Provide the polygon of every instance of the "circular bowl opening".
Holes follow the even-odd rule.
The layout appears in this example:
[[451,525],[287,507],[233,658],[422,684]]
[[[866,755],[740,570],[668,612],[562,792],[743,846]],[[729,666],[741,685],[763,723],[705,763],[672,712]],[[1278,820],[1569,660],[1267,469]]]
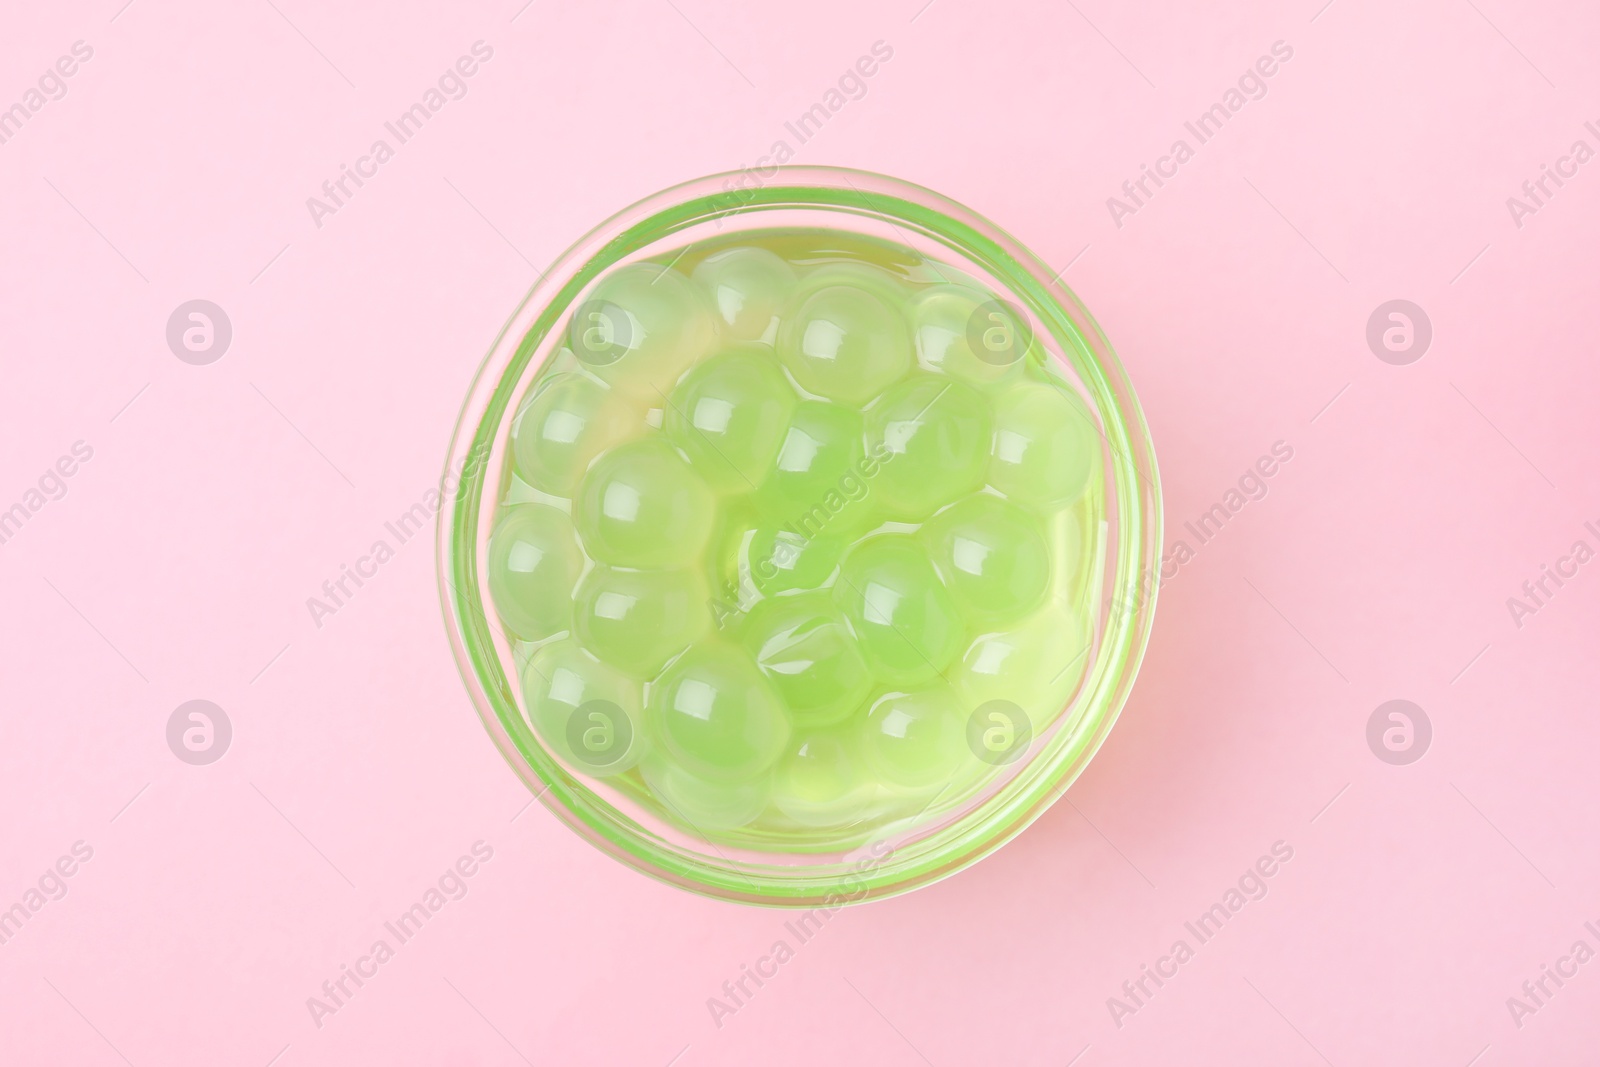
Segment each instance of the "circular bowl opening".
[[[494,343],[463,406],[447,462],[438,547],[440,591],[455,657],[481,719],[512,768],[545,805],[591,843],[646,874],[705,896],[773,906],[832,906],[900,893],[933,882],[974,862],[1014,837],[1063,793],[1097,751],[1126,701],[1151,629],[1161,531],[1161,505],[1151,441],[1126,375],[1096,323],[1059,278],[1010,235],[968,209],[927,189],[884,176],[839,168],[793,167],[754,187],[746,175],[713,175],[660,192],[620,212],[575,243],[532,288]],[[637,773],[596,779],[543,740],[525,712],[520,677],[534,648],[508,632],[496,613],[489,584],[489,539],[508,490],[515,486],[512,434],[522,404],[539,375],[565,358],[570,322],[607,278],[634,264],[660,264],[749,241],[791,240],[848,249],[870,248],[959,277],[997,295],[1020,322],[1032,358],[1082,401],[1097,437],[1092,493],[1072,513],[1069,530],[1085,567],[1073,587],[1083,626],[1051,643],[1048,655],[1074,683],[1057,713],[978,775],[951,782],[932,796],[841,828],[793,826],[709,832],[661,807]],[[978,756],[983,723],[975,709],[968,736]],[[607,347],[601,342],[584,362],[605,362]]]

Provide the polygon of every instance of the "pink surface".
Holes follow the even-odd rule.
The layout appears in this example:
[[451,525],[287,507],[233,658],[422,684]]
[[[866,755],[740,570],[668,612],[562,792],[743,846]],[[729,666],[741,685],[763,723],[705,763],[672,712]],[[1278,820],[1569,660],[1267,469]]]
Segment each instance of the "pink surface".
[[[384,6],[107,0],[93,5],[13,5],[0,38],[0,107],[19,102],[78,40],[93,50],[1,147],[0,506],[28,513],[0,548],[5,625],[0,908],[23,905],[0,952],[0,1061],[10,1064],[776,1064],[1576,1064],[1600,1039],[1600,965],[1573,944],[1600,951],[1595,629],[1600,623],[1600,563],[1561,563],[1578,540],[1600,550],[1594,246],[1600,235],[1600,163],[1559,162],[1579,139],[1600,150],[1592,8],[1491,0],[1175,5],[837,1],[724,9],[705,0]],[[471,710],[442,632],[429,532],[402,545],[385,529],[436,481],[460,399],[490,342],[541,266],[602,217],[663,185],[757,161],[782,138],[801,162],[863,166],[931,186],[994,218],[1055,265],[1098,317],[1140,389],[1162,465],[1169,549],[1195,549],[1164,589],[1142,680],[1107,746],[1067,798],[992,859],[911,896],[840,912],[802,946],[778,913],[709,902],[656,884],[601,856],[528,799]],[[209,366],[180,362],[165,342],[168,315],[191,298],[215,301],[232,320],[232,346]],[[1434,336],[1421,361],[1391,366],[1367,347],[1367,318],[1392,298],[1425,308]],[[168,717],[195,698],[224,708],[234,737],[219,762],[189,766],[167,747]],[[1391,766],[1367,746],[1368,717],[1391,698],[1415,701],[1433,724],[1424,758]],[[806,145],[785,129],[881,39],[894,54]],[[1294,454],[1204,546],[1185,530],[1281,440]],[[406,144],[384,130],[480,40],[493,52]],[[1281,40],[1292,53],[1206,144],[1185,129]],[[1293,856],[1204,944],[1188,927],[1279,842]],[[382,537],[396,554],[319,627],[306,602]],[[719,1027],[706,1003],[783,938],[796,956]],[[385,137],[396,150],[337,211],[314,220],[305,201]],[[464,856],[474,873],[406,944],[385,930]],[[395,950],[336,1012],[315,1017],[306,1002],[384,938]],[[1117,222],[1106,201],[1183,138],[1193,157]],[[1545,164],[1576,172],[1529,214],[1506,205]],[[1162,986],[1123,992],[1182,939],[1193,952]],[[1521,589],[1544,565],[1577,572],[1534,603]]]

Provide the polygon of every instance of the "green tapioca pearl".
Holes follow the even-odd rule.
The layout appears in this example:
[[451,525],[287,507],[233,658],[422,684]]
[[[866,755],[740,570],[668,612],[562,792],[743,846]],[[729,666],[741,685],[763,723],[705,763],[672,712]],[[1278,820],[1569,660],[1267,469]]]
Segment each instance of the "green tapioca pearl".
[[965,628],[954,600],[938,578],[923,547],[909,536],[880,534],[859,544],[846,556],[832,594],[857,634],[864,656],[878,678],[890,684],[911,686],[936,681],[960,652]]
[[911,693],[889,694],[876,701],[857,730],[865,763],[885,785],[899,789],[918,791],[947,783],[953,774],[968,761],[969,754],[965,742],[965,716],[958,700],[945,686]]
[[792,741],[775,767],[772,778],[772,803],[779,811],[801,825],[817,827],[835,825],[852,821],[867,783],[860,760],[853,747],[838,730],[808,732]]
[[796,532],[809,538],[824,532],[839,536],[863,528],[870,518],[872,483],[878,469],[878,460],[864,451],[862,416],[853,409],[823,401],[801,401],[794,410],[771,467],[757,494],[757,503],[767,512],[784,523],[794,522]]
[[802,401],[796,406],[776,454],[773,467],[762,489],[766,497],[797,507],[807,506],[835,487],[840,476],[853,467],[863,455],[862,420],[858,412],[850,408],[822,401]]
[[756,590],[769,597],[792,591],[818,589],[827,584],[835,574],[847,545],[845,538],[828,535],[808,538],[791,529],[760,525],[752,529],[744,542],[742,570]]
[[715,641],[695,645],[648,686],[647,709],[651,726],[665,753],[692,774],[711,781],[732,782],[750,780],[771,768],[789,740],[790,727],[780,699],[745,652],[735,646]]
[[561,757],[589,775],[604,776],[620,773],[635,765],[648,747],[648,736],[643,724],[641,687],[638,682],[587,653],[570,637],[547,644],[533,656],[523,674],[524,699],[531,723],[543,741]]
[[797,276],[790,264],[770,251],[755,247],[737,247],[718,252],[706,258],[692,271],[692,279],[707,293],[725,335],[733,340],[775,342],[779,319],[790,300]]
[[939,505],[981,486],[989,459],[992,418],[988,402],[976,389],[953,380],[923,374],[889,388],[871,409],[866,420],[867,448],[881,458],[874,482],[875,495],[887,515],[905,521],[917,521],[932,513]]
[[901,307],[910,297],[913,290],[904,277],[875,265],[854,261],[834,261],[819,264],[805,269],[795,289],[795,299],[802,302],[812,294],[826,288],[839,287],[858,289],[872,294],[891,307]]
[[752,610],[741,628],[743,645],[784,702],[795,725],[810,727],[830,725],[848,717],[868,694],[874,679],[842,614],[825,591],[766,600]]
[[540,504],[522,504],[503,510],[492,533],[488,551],[488,581],[491,597],[499,615],[511,633],[526,640],[538,640],[569,627],[572,615],[572,591],[584,564],[570,517],[555,508]]
[[1043,521],[1014,504],[985,492],[964,498],[940,512],[918,532],[953,598],[971,619],[990,625],[1008,623],[1021,617],[1043,602],[1050,584],[1051,556],[1042,533]]
[[970,711],[992,700],[1008,700],[1024,709],[1035,733],[1041,732],[1056,718],[1083,675],[1090,658],[1092,636],[1082,615],[1053,601],[1010,630],[982,635],[968,647],[960,664],[950,674],[951,683]]
[[614,402],[607,387],[580,373],[565,373],[546,380],[525,403],[513,426],[513,449],[518,473],[534,488],[557,497],[571,497],[590,462],[603,451],[642,427],[629,409]]
[[706,634],[712,626],[709,592],[702,578],[690,571],[638,571],[596,566],[582,579],[574,598],[575,630],[584,648],[602,660],[642,679],[657,674],[666,662]]
[[731,606],[751,595],[745,588],[745,560],[746,546],[759,521],[757,514],[744,498],[735,497],[724,500],[716,515],[705,556],[706,571],[713,596]]
[[1023,357],[1033,338],[1023,322],[1011,309],[984,292],[959,284],[935,285],[919,293],[910,312],[919,364],[925,369],[980,386],[1016,379],[1021,377]]
[[1028,381],[1012,387],[995,398],[994,433],[988,471],[989,483],[1012,499],[1041,506],[1065,504],[1083,494],[1100,462],[1100,437],[1093,418],[1085,404],[1065,386]]
[[835,284],[815,291],[802,300],[779,331],[779,354],[800,386],[810,393],[830,400],[860,406],[906,374],[911,364],[911,344],[908,329],[898,307],[869,290]]
[[702,832],[737,829],[760,815],[772,793],[771,776],[763,775],[744,782],[712,782],[691,773],[664,756],[658,748],[645,757],[639,768],[646,784],[672,819]]
[[686,369],[707,354],[715,342],[716,328],[703,294],[681,274],[656,263],[639,263],[620,268],[600,281],[588,299],[576,306],[569,324],[568,343],[579,361],[618,391],[656,405]]
[[[540,368],[538,378],[532,388],[532,394],[536,394],[559,375],[581,372],[584,365],[564,342],[548,359],[544,366]],[[524,400],[531,399],[531,395]]]
[[622,445],[600,457],[584,476],[575,505],[575,515],[584,546],[592,557],[614,565],[647,568],[686,566],[703,552],[711,530],[715,498],[700,476],[661,438],[649,437]]
[[1099,521],[1088,498],[1084,497],[1071,507],[1056,509],[1047,517],[1043,531],[1046,546],[1051,559],[1051,579],[1047,598],[1064,606],[1077,606],[1084,600],[1089,584],[1089,571],[1095,560],[1086,537],[1086,530],[1099,531]]
[[750,345],[719,354],[693,368],[670,394],[664,410],[664,431],[690,459],[693,468],[716,490],[750,492],[764,479],[782,443],[797,399],[769,349]]

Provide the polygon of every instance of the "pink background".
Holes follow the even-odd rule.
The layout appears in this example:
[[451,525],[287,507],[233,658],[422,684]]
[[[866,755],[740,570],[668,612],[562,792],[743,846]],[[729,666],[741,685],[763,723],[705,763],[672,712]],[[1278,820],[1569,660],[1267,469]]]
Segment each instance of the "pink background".
[[[1600,164],[1590,163],[1519,229],[1504,202],[1600,119],[1594,12],[1577,3],[1452,0],[1140,5],[953,0],[721,6],[703,0],[365,5],[111,1],[11,7],[0,42],[0,107],[18,100],[79,39],[95,53],[1,151],[0,509],[17,502],[80,439],[94,454],[0,551],[4,636],[0,909],[17,901],[80,839],[94,854],[0,951],[0,1061],[18,1064],[706,1064],[1575,1064],[1600,1041],[1600,962],[1590,962],[1519,1028],[1505,1002],[1600,921],[1595,706],[1600,564],[1589,564],[1518,628],[1505,601],[1597,524],[1595,243],[1600,237]],[[782,937],[787,914],[715,903],[658,885],[606,859],[529,801],[469,706],[444,637],[428,539],[413,540],[320,629],[304,603],[435,481],[469,377],[540,266],[607,214],[669,183],[753,162],[878,39],[895,54],[795,159],[875,169],[939,189],[1009,228],[1063,274],[1103,324],[1141,393],[1161,462],[1170,545],[1279,439],[1295,457],[1165,588],[1141,682],[1108,744],[1067,798],[999,854],[933,888],[840,913],[720,1029],[705,1002]],[[480,39],[495,51],[455,99],[319,229],[304,204]],[[479,839],[494,859],[320,1029],[305,1004]],[[1143,208],[1116,227],[1105,204],[1280,39],[1294,56]],[[1294,859],[1120,1027],[1106,1005],[1279,840]],[[1433,346],[1409,367],[1381,363],[1364,341],[1371,311],[1394,297],[1416,301],[1432,319]],[[168,715],[196,697],[224,707],[235,737],[219,763],[187,766],[166,747]],[[179,362],[164,342],[167,316],[194,297],[226,309],[233,345],[208,367]],[[1425,708],[1435,736],[1420,762],[1391,767],[1367,748],[1367,717],[1394,697]]]

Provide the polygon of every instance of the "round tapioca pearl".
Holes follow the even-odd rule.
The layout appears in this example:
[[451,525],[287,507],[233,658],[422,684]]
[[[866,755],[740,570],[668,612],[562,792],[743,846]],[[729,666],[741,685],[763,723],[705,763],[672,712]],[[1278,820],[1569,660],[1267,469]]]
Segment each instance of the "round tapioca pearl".
[[562,344],[556,351],[549,355],[543,364],[539,366],[531,384],[524,393],[519,405],[517,417],[530,406],[534,399],[550,385],[570,375],[583,373],[583,366],[566,345]]
[[636,764],[650,744],[643,720],[640,683],[589,654],[570,638],[546,644],[531,658],[523,674],[523,692],[531,724],[547,746],[580,771],[598,777],[622,773]]
[[847,544],[844,538],[829,535],[807,538],[790,529],[761,525],[752,529],[744,543],[742,571],[760,595],[770,597],[793,591],[818,589],[828,584],[834,576]]
[[796,278],[793,268],[784,260],[770,251],[754,247],[737,247],[714,253],[693,269],[692,278],[707,293],[725,336],[740,341],[762,341],[770,345],[775,341],[779,318],[791,297]]
[[644,758],[640,766],[645,783],[671,819],[701,833],[732,830],[748,824],[759,816],[767,806],[771,794],[770,776],[764,775],[748,781],[732,783],[714,782],[698,777],[655,750]]
[[872,264],[848,261],[824,262],[803,271],[795,290],[795,301],[804,301],[812,294],[826,288],[843,287],[862,290],[873,294],[892,307],[902,306],[913,291],[903,276]]
[[772,805],[796,823],[810,827],[832,826],[852,822],[867,785],[858,757],[838,731],[819,731],[803,735],[792,741],[775,768],[772,778]]
[[1083,604],[1089,584],[1091,565],[1095,562],[1086,531],[1094,531],[1098,536],[1099,518],[1087,505],[1090,498],[1084,497],[1073,507],[1054,510],[1046,519],[1042,532],[1050,560],[1051,579],[1047,598],[1064,606]]
[[620,566],[655,568],[687,565],[704,551],[712,526],[715,498],[704,482],[663,438],[651,437],[624,444],[601,456],[584,475],[575,504],[575,516],[584,546],[594,559]]
[[710,351],[715,342],[716,327],[704,296],[685,276],[658,263],[636,263],[614,271],[598,283],[590,296],[574,308],[567,341],[580,363],[618,391],[654,406],[671,390],[681,374]]
[[743,644],[786,706],[796,726],[815,727],[841,722],[857,709],[870,690],[874,680],[843,617],[826,591],[767,599],[753,608],[741,628]]
[[664,412],[664,432],[688,456],[693,467],[713,488],[723,492],[752,492],[764,480],[783,440],[797,400],[770,349],[759,346],[742,346],[715,356],[689,371],[669,397]]
[[1003,624],[1020,618],[1043,602],[1050,582],[1051,556],[1041,532],[1042,521],[1016,505],[987,493],[977,493],[956,502],[938,513],[919,532],[956,604],[972,618],[985,625]]
[[599,658],[639,678],[653,677],[671,659],[712,629],[710,598],[703,579],[691,571],[638,571],[596,566],[583,578],[574,597],[575,631],[583,646]]
[[918,791],[946,784],[971,755],[965,744],[965,721],[959,701],[945,686],[911,693],[897,693],[884,696],[874,704],[859,727],[860,746],[867,766],[885,785],[898,789]]
[[572,593],[584,564],[570,517],[558,509],[542,504],[522,504],[503,510],[490,537],[488,552],[488,586],[496,610],[509,632],[525,640],[539,640],[569,627],[572,616]]
[[653,730],[665,753],[696,776],[719,782],[747,781],[772,768],[788,741],[791,729],[780,699],[744,651],[733,645],[713,641],[695,645],[648,686],[647,711]]
[[927,371],[941,373],[975,385],[988,385],[1021,377],[1024,358],[1031,342],[1031,329],[1012,309],[992,296],[961,284],[934,285],[919,294],[911,311],[918,363]]
[[590,462],[603,451],[642,427],[626,408],[611,401],[607,387],[580,373],[559,374],[542,383],[525,403],[514,423],[512,440],[517,472],[534,488],[556,497],[571,497]]
[[779,354],[799,385],[810,394],[848,404],[860,406],[906,374],[911,366],[911,344],[907,325],[896,307],[873,293],[860,288],[829,286],[809,294],[780,329]]
[[802,536],[843,535],[860,530],[870,521],[872,481],[878,470],[878,460],[866,454],[863,444],[863,422],[860,413],[836,404],[819,401],[801,401],[794,410],[766,480],[757,492],[757,502],[764,510]]
[[917,521],[929,515],[941,504],[980,487],[988,464],[992,419],[987,400],[973,388],[951,379],[922,375],[891,387],[869,411],[866,421],[867,448],[872,455],[881,456],[873,486],[878,502],[888,516],[905,521]]
[[994,433],[988,471],[989,483],[1012,499],[1041,506],[1051,506],[1071,502],[1084,492],[1100,462],[1100,438],[1093,417],[1082,400],[1066,386],[1024,382],[995,397]]
[[[582,371],[583,365],[567,345],[562,344],[539,370],[539,378],[546,382],[562,374]],[[542,388],[542,385],[536,384],[535,391]]]
[[1057,718],[1082,677],[1092,655],[1091,638],[1084,619],[1059,605],[1050,604],[1010,631],[982,635],[973,641],[949,679],[970,712],[991,700],[1007,700],[1023,708],[1036,735]]
[[926,550],[911,537],[891,534],[872,537],[849,551],[831,593],[853,627],[866,660],[878,678],[891,685],[918,685],[935,681],[960,652],[965,630],[956,605],[928,560]]
[[712,593],[724,606],[724,611],[736,610],[744,601],[754,601],[757,592],[747,582],[745,560],[746,546],[759,522],[755,511],[744,498],[725,499],[715,519],[706,554],[706,570]]
[[1029,356],[1024,362],[1022,381],[1046,385],[1052,388],[1070,388],[1063,367],[1067,366],[1070,361],[1060,360],[1045,351],[1038,337],[1035,337]]

